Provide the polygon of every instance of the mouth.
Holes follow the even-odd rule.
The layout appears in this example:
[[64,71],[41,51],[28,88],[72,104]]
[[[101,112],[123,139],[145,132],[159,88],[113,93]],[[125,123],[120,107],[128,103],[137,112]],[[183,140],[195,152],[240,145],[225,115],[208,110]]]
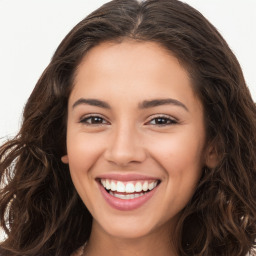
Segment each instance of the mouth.
[[142,196],[156,188],[159,184],[161,180],[150,180],[132,181],[126,182],[114,180],[106,179],[100,179],[101,184],[109,194],[113,196],[124,200],[137,198]]
[[161,182],[159,179],[153,179],[133,180],[125,181],[121,180],[105,178],[98,178],[97,180],[101,191],[104,198],[113,208],[120,210],[132,210],[137,208],[141,206],[149,200],[153,195],[157,189],[157,188]]

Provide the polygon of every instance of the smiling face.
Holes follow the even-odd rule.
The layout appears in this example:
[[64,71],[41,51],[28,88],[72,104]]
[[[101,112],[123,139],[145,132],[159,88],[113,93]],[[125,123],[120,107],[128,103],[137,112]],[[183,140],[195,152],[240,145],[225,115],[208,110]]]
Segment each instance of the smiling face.
[[144,42],[125,41],[121,43],[102,43],[89,51],[78,68],[72,92],[69,99],[67,129],[67,155],[63,157],[62,161],[69,164],[72,180],[80,196],[93,217],[93,231],[120,238],[136,238],[158,233],[173,227],[181,210],[185,207],[195,190],[207,157],[205,153],[205,130],[202,105],[193,92],[191,82],[187,73],[176,58],[156,43]]

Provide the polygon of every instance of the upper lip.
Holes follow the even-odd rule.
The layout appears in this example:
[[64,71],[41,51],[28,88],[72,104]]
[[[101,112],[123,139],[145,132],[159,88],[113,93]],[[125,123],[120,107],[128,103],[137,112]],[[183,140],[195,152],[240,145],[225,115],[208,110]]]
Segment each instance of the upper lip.
[[157,177],[151,176],[139,174],[130,173],[128,174],[124,174],[110,173],[108,174],[103,174],[97,177],[97,179],[106,179],[122,181],[128,181],[145,180],[161,180]]

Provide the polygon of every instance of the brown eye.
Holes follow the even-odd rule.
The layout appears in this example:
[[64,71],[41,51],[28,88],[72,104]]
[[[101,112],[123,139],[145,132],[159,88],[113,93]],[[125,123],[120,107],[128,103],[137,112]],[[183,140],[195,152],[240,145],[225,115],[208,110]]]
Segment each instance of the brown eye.
[[103,118],[99,116],[91,116],[81,119],[81,121],[80,122],[85,124],[88,125],[98,125],[107,124],[108,122]]
[[164,117],[158,117],[154,118],[148,123],[152,125],[162,126],[176,124],[177,122],[177,121],[170,118]]

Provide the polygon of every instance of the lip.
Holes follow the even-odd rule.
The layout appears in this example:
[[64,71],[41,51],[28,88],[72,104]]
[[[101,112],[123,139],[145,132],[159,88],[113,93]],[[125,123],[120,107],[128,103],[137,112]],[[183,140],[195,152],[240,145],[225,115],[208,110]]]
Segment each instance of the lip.
[[109,174],[103,174],[96,178],[97,179],[106,179],[122,181],[129,181],[146,180],[161,180],[157,177],[150,176],[138,174],[119,174],[111,173]]
[[122,211],[131,211],[136,209],[140,207],[150,200],[157,190],[158,188],[158,186],[154,188],[154,189],[139,197],[132,199],[123,199],[117,198],[108,193],[102,185],[98,182],[98,185],[102,195],[105,200],[112,208]]

